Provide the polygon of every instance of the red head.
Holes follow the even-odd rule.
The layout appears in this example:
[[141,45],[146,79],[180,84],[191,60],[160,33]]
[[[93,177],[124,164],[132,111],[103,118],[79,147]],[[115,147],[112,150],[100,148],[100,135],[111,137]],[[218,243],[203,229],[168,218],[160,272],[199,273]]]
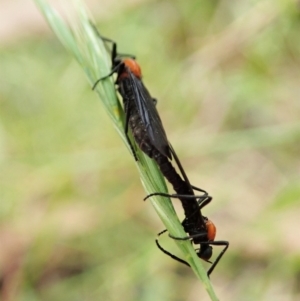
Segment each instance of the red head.
[[216,234],[216,228],[212,221],[208,220],[207,220],[205,224],[206,224],[207,234],[208,240],[210,241],[214,241]]
[[[211,263],[209,260],[211,257],[213,252],[213,248],[209,245],[201,245],[201,242],[200,244],[201,246],[198,255],[199,257],[204,260]],[[216,234],[216,228],[212,221],[211,221],[206,218],[205,217],[205,222],[207,233],[208,242],[209,241],[214,241]]]
[[131,58],[127,58],[123,60],[124,65],[138,78],[141,79],[142,75],[141,73],[141,69],[137,62],[133,59]]

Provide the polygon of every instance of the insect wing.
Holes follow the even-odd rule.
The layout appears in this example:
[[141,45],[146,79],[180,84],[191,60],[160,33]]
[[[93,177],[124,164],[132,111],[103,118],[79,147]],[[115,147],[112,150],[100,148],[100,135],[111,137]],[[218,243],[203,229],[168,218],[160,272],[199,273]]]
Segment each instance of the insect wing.
[[137,108],[143,123],[144,123],[151,142],[160,153],[167,157],[171,159],[172,157],[169,146],[165,131],[158,113],[153,100],[148,91],[140,79],[136,78],[131,72],[129,72],[132,85],[135,96],[134,99],[136,103]]

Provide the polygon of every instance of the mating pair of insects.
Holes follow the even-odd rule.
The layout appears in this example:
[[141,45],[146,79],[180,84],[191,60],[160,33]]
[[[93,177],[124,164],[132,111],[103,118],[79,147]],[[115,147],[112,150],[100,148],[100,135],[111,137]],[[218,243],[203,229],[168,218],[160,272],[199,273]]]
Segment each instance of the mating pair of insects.
[[[173,148],[168,140],[162,123],[156,108],[156,100],[152,97],[143,83],[142,78],[141,69],[133,55],[118,54],[117,49],[117,44],[112,40],[101,36],[93,26],[97,34],[106,44],[110,43],[112,47],[111,52],[112,68],[110,73],[96,81],[93,87],[94,90],[100,81],[104,80],[116,73],[116,78],[115,85],[123,100],[123,104],[125,113],[125,134],[132,151],[135,161],[137,157],[128,134],[129,128],[136,143],[144,153],[154,160],[155,160],[162,173],[172,186],[176,193],[171,195],[163,193],[157,192],[147,196],[146,199],[153,195],[157,195],[174,198],[178,198],[181,202],[184,210],[185,218],[182,223],[184,229],[188,236],[180,238],[168,235],[175,240],[189,240],[195,245],[200,245],[196,250],[198,257],[211,264],[207,274],[210,275],[226,251],[229,245],[229,241],[215,241],[216,228],[212,222],[207,217],[203,216],[201,211],[212,199],[205,190],[196,187],[191,184]],[[188,266],[190,265],[184,260],[163,249],[156,238],[156,243],[159,249],[172,258]],[[212,255],[214,246],[223,246],[222,250],[213,262],[209,261]],[[180,172],[181,177],[177,172],[171,163],[173,157]],[[194,190],[202,192],[200,196],[194,194]],[[158,234],[160,235],[166,232],[166,229]]]

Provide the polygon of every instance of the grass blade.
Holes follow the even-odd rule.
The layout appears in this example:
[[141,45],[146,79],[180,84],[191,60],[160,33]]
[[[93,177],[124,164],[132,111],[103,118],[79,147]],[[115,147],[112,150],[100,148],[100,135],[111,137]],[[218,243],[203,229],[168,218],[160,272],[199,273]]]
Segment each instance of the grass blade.
[[[88,14],[80,1],[74,1],[78,19],[78,24],[72,24],[68,25],[50,5],[45,0],[34,0],[51,27],[59,39],[66,48],[76,59],[83,69],[92,87],[96,80],[107,75],[110,71],[111,60],[102,42],[97,36],[89,20]],[[110,78],[99,83],[95,89],[115,127],[123,141],[127,146],[128,150],[130,151],[124,132],[124,113],[117,96],[113,81]],[[136,150],[139,161],[135,163],[138,169],[143,186],[148,194],[156,192],[167,192],[167,188],[164,179],[156,165],[156,163],[145,155],[140,150]],[[157,196],[151,197],[151,202],[162,221],[168,230],[173,236],[182,237],[186,235],[173,207],[171,202],[168,198]],[[191,244],[189,241],[174,241],[181,250],[197,276],[203,283],[212,301],[218,300],[204,269]]]

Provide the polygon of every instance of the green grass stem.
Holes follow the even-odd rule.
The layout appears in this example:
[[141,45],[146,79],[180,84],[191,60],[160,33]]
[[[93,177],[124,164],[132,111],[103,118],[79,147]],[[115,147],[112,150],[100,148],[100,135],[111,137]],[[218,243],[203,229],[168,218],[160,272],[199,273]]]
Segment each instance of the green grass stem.
[[[84,71],[91,86],[100,78],[107,75],[110,71],[111,60],[104,46],[103,42],[99,39],[90,23],[88,15],[83,4],[79,1],[73,1],[76,8],[78,22],[71,21],[68,25],[51,6],[45,0],[35,0],[36,4],[59,39],[66,48],[76,59]],[[104,106],[117,131],[130,152],[124,131],[124,112],[117,96],[112,78],[100,82],[97,86],[95,90]],[[158,192],[167,192],[166,184],[155,162],[142,153],[141,151],[137,150],[137,155],[139,160],[136,164],[143,185],[147,194]],[[151,202],[170,234],[177,237],[184,237],[186,235],[173,207],[171,202],[168,198],[157,196],[151,197]],[[203,283],[212,301],[218,300],[204,269],[191,244],[189,241],[176,241],[174,240],[191,266],[196,275]]]

